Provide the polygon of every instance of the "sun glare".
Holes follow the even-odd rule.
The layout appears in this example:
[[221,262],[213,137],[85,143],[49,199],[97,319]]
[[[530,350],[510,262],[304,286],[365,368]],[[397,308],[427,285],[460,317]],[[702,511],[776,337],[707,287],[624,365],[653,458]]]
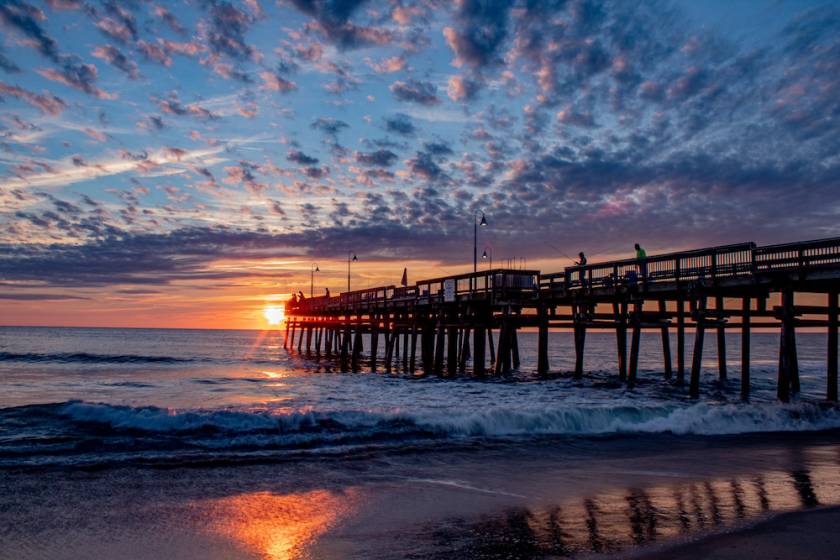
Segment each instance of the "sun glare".
[[285,317],[284,306],[268,306],[264,308],[263,314],[269,325],[279,325],[284,321]]

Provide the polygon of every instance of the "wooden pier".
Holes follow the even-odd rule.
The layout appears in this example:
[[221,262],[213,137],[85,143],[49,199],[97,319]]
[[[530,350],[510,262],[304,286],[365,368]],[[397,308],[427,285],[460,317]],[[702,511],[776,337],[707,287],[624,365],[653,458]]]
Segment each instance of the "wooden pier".
[[[548,329],[568,329],[574,333],[575,377],[583,376],[587,332],[595,329],[616,332],[617,379],[631,387],[637,382],[641,331],[654,331],[661,337],[664,379],[687,386],[690,396],[699,397],[701,368],[706,330],[716,335],[719,379],[727,379],[726,330],[737,329],[741,335],[740,375],[742,399],[750,398],[750,333],[755,328],[777,328],[780,334],[777,388],[778,399],[787,401],[800,390],[796,340],[796,327],[818,327],[827,329],[826,400],[838,401],[838,294],[840,290],[840,238],[822,240],[767,246],[746,243],[566,268],[563,272],[543,274],[536,270],[498,269],[425,280],[408,287],[387,286],[343,293],[337,296],[311,298],[287,307],[285,346],[290,351],[336,359],[343,371],[377,370],[452,376],[469,373],[474,376],[503,375],[520,367],[519,330],[528,327],[537,329],[537,373],[549,375]],[[798,296],[806,293],[824,296],[826,305],[797,305]],[[695,333],[690,365],[687,361],[685,332],[691,328]],[[778,294],[781,304],[768,306],[772,294]],[[671,331],[676,333],[676,353],[671,348]],[[368,334],[369,352],[363,348],[363,334]],[[381,343],[384,360],[378,360]]]

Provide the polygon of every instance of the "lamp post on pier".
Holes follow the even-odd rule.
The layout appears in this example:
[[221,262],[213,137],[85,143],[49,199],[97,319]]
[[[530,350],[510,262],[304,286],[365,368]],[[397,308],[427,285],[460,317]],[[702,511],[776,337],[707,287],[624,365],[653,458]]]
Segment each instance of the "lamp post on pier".
[[348,251],[347,272],[347,290],[349,293],[351,286],[351,277],[350,273],[351,267],[351,262],[355,262],[358,260],[356,255],[352,251]]
[[[473,253],[474,259],[474,272],[477,272],[477,262],[478,258],[477,253],[477,246],[478,230],[479,226],[486,227],[488,224],[484,212],[477,209],[474,213],[474,249]],[[481,216],[480,222],[478,219],[478,216],[479,212]]]
[[[482,255],[482,259],[487,260],[489,257],[489,266],[488,270],[492,270],[492,264],[493,260],[492,253],[492,248],[485,248]],[[489,256],[488,253],[488,249],[489,251]]]
[[311,267],[311,275],[310,294],[310,298],[312,298],[314,294],[314,273],[316,272],[320,272],[320,270],[317,264],[312,264]]

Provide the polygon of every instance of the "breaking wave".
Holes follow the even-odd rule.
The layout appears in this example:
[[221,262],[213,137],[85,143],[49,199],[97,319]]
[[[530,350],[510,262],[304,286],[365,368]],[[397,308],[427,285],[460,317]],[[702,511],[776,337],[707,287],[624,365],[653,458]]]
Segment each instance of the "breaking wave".
[[107,364],[155,363],[166,364],[184,363],[195,361],[192,359],[167,356],[125,355],[95,354],[82,352],[66,353],[22,353],[0,352],[0,362],[19,362],[38,363],[49,362],[68,363],[72,362],[94,364],[98,363]]
[[514,410],[494,407],[483,411],[375,412],[352,410],[323,411],[221,410],[194,410],[178,411],[164,408],[118,406],[74,401],[63,403],[0,409],[0,434],[5,426],[14,426],[14,436],[0,438],[0,468],[44,464],[94,464],[119,459],[124,462],[154,460],[200,461],[221,455],[230,456],[256,454],[283,458],[289,451],[332,452],[365,446],[448,441],[468,442],[495,439],[564,436],[578,437],[629,434],[727,435],[766,432],[814,431],[840,429],[840,408],[816,403],[719,404],[615,405],[559,406],[554,408]]

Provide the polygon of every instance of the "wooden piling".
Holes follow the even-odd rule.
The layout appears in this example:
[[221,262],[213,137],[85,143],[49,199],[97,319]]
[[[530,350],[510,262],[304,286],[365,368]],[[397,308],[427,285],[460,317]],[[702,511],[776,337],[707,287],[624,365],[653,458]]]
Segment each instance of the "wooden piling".
[[464,374],[466,371],[466,366],[470,356],[470,328],[467,327],[462,330],[460,350],[458,369],[459,373]]
[[[377,367],[378,347],[379,331],[380,317],[373,313],[370,318],[370,354],[369,367],[371,372],[375,374]],[[385,320],[387,323],[387,316]]]
[[716,313],[718,318],[717,335],[717,349],[719,376],[720,382],[725,382],[727,378],[726,347],[726,339],[724,322],[725,320],[725,304],[723,296],[716,296]]
[[411,334],[411,350],[409,366],[409,373],[413,375],[416,370],[416,355],[417,345],[418,329],[416,315],[412,321]]
[[[454,376],[457,374],[458,362],[458,328],[452,324],[447,328],[447,352],[446,365],[447,375]],[[454,322],[454,317],[449,320]]]
[[487,330],[488,343],[489,349],[490,363],[495,365],[496,361],[496,354],[494,338],[493,334],[492,321]]
[[676,299],[677,327],[677,384],[681,386],[685,384],[685,301],[681,291]]
[[665,300],[659,300],[659,310],[661,315],[660,320],[664,324],[661,328],[661,332],[664,372],[664,377],[666,380],[670,380],[672,376],[672,369],[669,328],[666,321],[667,306]]
[[574,377],[580,379],[583,375],[585,343],[586,329],[584,323],[586,320],[582,305],[578,304],[573,306],[573,312],[575,325],[574,330],[575,352],[575,362]]
[[613,309],[616,325],[617,356],[618,360],[619,380],[623,383],[627,378],[627,306],[626,302],[618,301],[613,302]]
[[637,300],[634,304],[634,310],[632,320],[632,329],[631,340],[630,359],[628,377],[628,386],[633,387],[637,380],[641,330],[641,315],[643,303]]
[[477,324],[473,332],[474,339],[473,368],[473,373],[475,376],[482,377],[485,375],[485,358],[486,354],[485,350],[486,330],[485,328]]
[[445,351],[445,341],[446,337],[445,326],[442,317],[438,322],[435,341],[434,360],[434,373],[439,375],[443,372]]
[[548,374],[549,370],[548,345],[548,314],[545,306],[541,306],[538,311],[539,315],[538,340],[538,364],[537,369],[538,375],[544,376]]
[[751,342],[750,338],[751,302],[751,298],[745,296],[742,300],[742,316],[741,339],[741,398],[745,401],[749,399],[750,391],[750,346]]
[[827,386],[826,397],[828,401],[838,402],[838,290],[834,289],[827,294],[828,298],[828,316],[827,351]]
[[518,338],[518,328],[516,325],[512,325],[510,332],[511,342],[510,340],[511,348],[512,368],[517,370],[521,367],[520,358]]
[[359,362],[363,348],[361,323],[357,323],[353,339],[351,362],[351,370],[355,372],[359,371]]
[[693,398],[699,397],[700,377],[702,369],[702,360],[705,330],[705,323],[706,297],[701,295],[697,307],[695,321],[695,331],[694,348],[692,356],[692,367],[690,377],[689,395]]
[[340,361],[341,372],[347,372],[349,363],[349,351],[351,331],[350,321],[348,316],[343,334],[341,338]]

